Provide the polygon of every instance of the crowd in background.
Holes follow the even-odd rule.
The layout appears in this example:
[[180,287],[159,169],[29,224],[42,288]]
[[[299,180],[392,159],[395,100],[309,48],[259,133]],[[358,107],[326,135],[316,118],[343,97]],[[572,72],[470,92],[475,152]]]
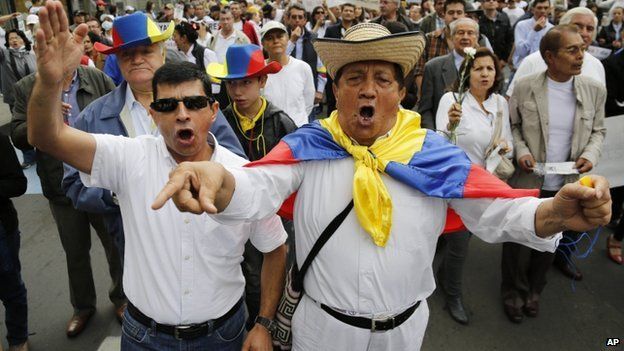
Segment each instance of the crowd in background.
[[[558,175],[539,176],[533,171],[539,162],[571,162],[582,175],[598,164],[605,135],[604,118],[624,114],[624,71],[623,34],[624,0],[575,1],[523,0],[446,0],[398,2],[394,0],[380,0],[378,10],[346,2],[331,7],[325,2],[309,9],[295,1],[181,1],[158,7],[149,0],[144,10],[128,6],[120,8],[104,0],[97,0],[95,11],[75,10],[70,19],[72,29],[85,22],[88,28],[80,70],[68,78],[62,104],[66,123],[72,125],[91,101],[129,83],[120,64],[125,53],[107,53],[120,39],[114,36],[114,23],[118,18],[142,12],[163,30],[173,21],[174,33],[166,43],[166,61],[190,61],[205,71],[212,64],[228,64],[228,51],[233,45],[252,44],[262,47],[265,60],[280,62],[282,70],[269,75],[260,92],[285,127],[272,137],[270,149],[280,137],[309,122],[329,116],[336,108],[333,82],[312,44],[318,38],[342,39],[352,25],[368,22],[383,24],[391,34],[419,31],[425,36],[425,49],[419,63],[405,78],[406,94],[400,106],[420,113],[422,126],[447,134],[458,133],[457,142],[473,162],[485,167],[494,140],[500,154],[515,163],[515,171],[505,179],[515,188],[540,188],[542,198],[551,196],[574,177]],[[126,304],[121,284],[123,245],[105,220],[114,211],[95,217],[87,207],[80,209],[64,182],[62,164],[40,152],[36,158],[25,135],[25,110],[36,69],[36,57],[32,48],[39,23],[37,13],[43,1],[35,1],[28,14],[8,14],[0,17],[0,77],[3,99],[13,115],[12,130],[13,144],[24,152],[23,170],[36,164],[44,195],[49,201],[67,257],[73,315],[66,332],[70,337],[80,333],[95,310],[95,293],[86,237],[93,226],[106,250],[112,283],[109,295],[121,320]],[[557,254],[544,253],[516,244],[503,245],[501,294],[503,308],[510,321],[516,323],[539,314],[539,297],[546,285],[546,273],[552,264],[570,279],[583,280],[582,272],[566,258],[565,244]],[[471,233],[460,231],[441,235],[438,248],[438,285],[444,290],[449,314],[460,324],[470,323],[462,295],[462,275]],[[25,321],[26,294],[16,255],[8,265],[3,254],[0,295],[7,306],[7,319],[18,320],[12,325],[7,322],[10,345],[24,346],[27,338]],[[211,89],[249,160],[260,159],[269,150],[256,148],[256,142],[237,132],[234,85],[212,78]],[[608,255],[615,263],[622,264],[621,244],[624,233],[622,210],[624,187],[613,188],[613,235],[608,238]],[[570,25],[561,35],[569,46],[560,48],[544,37],[556,25]],[[0,217],[0,236],[20,235],[16,225]],[[17,192],[4,192],[0,193],[0,212],[13,208],[8,198],[21,195]],[[77,76],[99,92],[83,98],[83,88],[75,81]],[[466,48],[478,48],[472,61],[466,59]],[[554,46],[563,53],[553,56],[544,54]],[[571,243],[580,233],[563,233]],[[458,82],[466,71],[469,76],[467,83]],[[0,245],[10,245],[14,251],[17,244],[4,240]],[[3,162],[13,150],[2,150]],[[145,133],[155,133],[145,121]],[[464,100],[457,100],[456,92],[465,94]],[[5,299],[10,288],[12,302]]]

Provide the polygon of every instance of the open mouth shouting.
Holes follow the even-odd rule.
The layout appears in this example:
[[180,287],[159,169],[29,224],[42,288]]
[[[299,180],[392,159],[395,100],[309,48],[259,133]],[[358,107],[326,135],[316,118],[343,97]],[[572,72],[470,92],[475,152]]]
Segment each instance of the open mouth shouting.
[[360,107],[356,116],[358,120],[358,123],[363,126],[369,126],[373,124],[375,112],[375,107],[371,105],[366,105]]
[[181,128],[176,131],[176,142],[183,146],[191,146],[193,143],[195,138],[195,134],[193,129],[189,128]]

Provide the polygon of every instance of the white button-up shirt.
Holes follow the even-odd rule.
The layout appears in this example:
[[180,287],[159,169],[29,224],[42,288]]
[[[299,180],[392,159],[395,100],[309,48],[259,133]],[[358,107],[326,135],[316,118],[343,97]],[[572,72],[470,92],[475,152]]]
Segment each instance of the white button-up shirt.
[[514,36],[515,50],[512,59],[514,67],[518,67],[525,57],[539,50],[540,42],[542,38],[553,26],[550,22],[546,21],[546,25],[541,30],[537,32],[533,29],[536,22],[535,18],[531,17],[530,19],[524,20],[517,23],[514,32]]
[[[129,300],[141,311],[157,322],[172,325],[198,323],[219,317],[226,313],[243,295],[245,282],[240,265],[245,244],[248,239],[262,252],[270,252],[284,243],[287,236],[278,217],[273,215],[259,222],[248,222],[232,226],[221,225],[206,214],[198,215],[180,212],[171,201],[156,212],[149,207],[168,179],[168,174],[177,164],[168,151],[162,137],[142,136],[132,139],[119,136],[94,134],[97,144],[91,175],[80,173],[81,179],[86,186],[104,187],[116,193],[120,204],[125,234],[124,290]],[[211,160],[225,165],[238,166],[248,162],[215,143]]]
[[[502,113],[502,123],[501,140],[504,140],[509,148],[513,148],[513,137],[511,133],[509,118],[509,111],[507,102],[505,98],[497,94],[492,94],[482,103],[486,111],[481,108],[478,102],[468,90],[462,103],[462,117],[460,122],[456,129],[457,137],[457,145],[465,151],[471,162],[479,165],[485,167],[485,152],[490,143],[494,130],[498,108]],[[448,132],[447,127],[449,122],[448,113],[449,108],[455,101],[453,96],[453,92],[447,92],[441,97],[436,116],[436,125],[440,131]],[[511,158],[513,154],[511,151],[507,156]]]
[[158,134],[158,130],[149,112],[145,109],[141,103],[136,100],[132,91],[132,90],[128,84],[126,91],[125,107],[127,108],[130,113],[136,135],[154,135]]
[[[359,315],[398,313],[419,300],[426,299],[435,289],[432,263],[438,238],[444,227],[447,207],[449,203],[463,219],[466,226],[479,237],[488,242],[513,241],[541,251],[555,252],[560,235],[545,239],[537,237],[534,231],[535,210],[543,200],[531,197],[515,199],[458,199],[448,200],[430,197],[383,174],[382,178],[392,199],[393,206],[391,234],[385,248],[376,246],[367,232],[362,229],[353,209],[321,250],[311,265],[304,280],[306,294],[318,302]],[[303,263],[317,239],[328,224],[352,200],[354,165],[352,157],[338,160],[311,161],[288,165],[272,165],[241,169],[230,169],[236,180],[236,189],[227,210],[213,217],[224,223],[260,218],[274,213],[286,197],[299,190],[294,206],[294,221],[296,236],[296,258],[299,265]]]

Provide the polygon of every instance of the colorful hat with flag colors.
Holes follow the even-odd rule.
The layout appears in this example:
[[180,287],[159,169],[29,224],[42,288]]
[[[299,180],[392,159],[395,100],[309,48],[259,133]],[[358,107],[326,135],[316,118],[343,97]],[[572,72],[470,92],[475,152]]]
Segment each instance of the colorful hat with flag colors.
[[95,43],[94,48],[99,52],[106,54],[110,54],[125,49],[144,45],[148,45],[168,39],[174,32],[173,20],[164,32],[161,32],[159,28],[154,21],[141,12],[136,13],[116,18],[113,23],[112,33],[113,39],[113,46],[111,47],[99,43]]
[[224,80],[232,80],[259,76],[276,73],[280,71],[282,67],[278,62],[273,61],[267,64],[265,62],[262,50],[258,45],[248,44],[239,45],[235,44],[227,48],[225,64],[211,63],[207,68],[207,72],[211,77]]

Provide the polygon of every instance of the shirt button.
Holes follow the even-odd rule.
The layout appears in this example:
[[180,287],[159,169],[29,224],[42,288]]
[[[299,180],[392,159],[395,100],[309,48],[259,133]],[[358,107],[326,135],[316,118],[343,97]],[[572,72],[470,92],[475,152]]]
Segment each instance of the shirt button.
[[188,255],[183,258],[187,261],[190,259],[190,256]]
[[191,221],[187,218],[185,220],[184,218],[184,223],[187,224]]
[[185,290],[184,293],[184,295],[187,295],[191,292],[189,290]]

